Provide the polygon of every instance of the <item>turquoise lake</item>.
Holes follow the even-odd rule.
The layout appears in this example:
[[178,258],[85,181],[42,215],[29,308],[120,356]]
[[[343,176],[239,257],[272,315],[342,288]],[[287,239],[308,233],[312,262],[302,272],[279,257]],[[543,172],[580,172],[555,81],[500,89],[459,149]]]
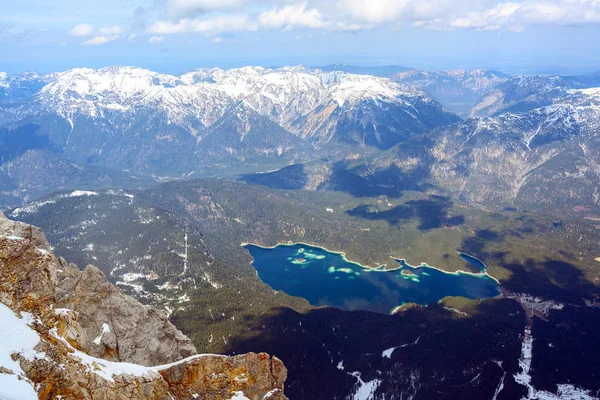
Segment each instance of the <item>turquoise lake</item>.
[[398,259],[399,267],[393,270],[373,269],[365,268],[358,264],[346,261],[342,254],[303,244],[279,245],[273,248],[265,248],[250,244],[244,245],[254,259],[253,264],[262,280],[273,288],[291,295],[305,298],[313,305],[318,306],[327,305],[346,310],[365,310],[388,314],[396,307],[409,302],[424,304],[436,302],[447,296],[460,296],[472,299],[495,297],[499,294],[498,282],[487,274],[485,264],[476,258],[463,253],[459,253],[463,260],[479,268],[481,272],[477,274],[459,272],[455,273],[447,273],[423,264],[417,267],[413,267]]

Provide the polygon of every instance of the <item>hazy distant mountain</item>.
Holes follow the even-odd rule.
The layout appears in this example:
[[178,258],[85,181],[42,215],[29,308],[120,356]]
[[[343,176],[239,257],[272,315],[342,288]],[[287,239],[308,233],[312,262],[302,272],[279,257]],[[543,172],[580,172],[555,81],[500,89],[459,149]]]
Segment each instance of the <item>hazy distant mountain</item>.
[[483,116],[492,116],[504,112],[524,112],[555,103],[568,94],[569,89],[578,89],[596,87],[600,87],[600,73],[580,76],[548,76],[514,77],[498,85],[490,91],[470,110],[470,117]]
[[418,86],[444,105],[446,107],[461,115],[467,115],[469,110],[486,94],[498,85],[508,80],[509,76],[500,72],[495,71],[479,70],[468,71],[464,70],[456,70],[435,72],[412,69],[392,75],[391,79],[397,81]]
[[29,99],[45,85],[52,80],[52,76],[43,76],[33,72],[29,72],[16,75],[9,75],[4,72],[0,72],[0,108],[4,103],[13,104],[17,103],[20,101]]
[[379,76],[388,77],[395,74],[410,70],[410,68],[402,66],[391,65],[385,66],[362,66],[339,64],[332,64],[318,68],[317,69],[330,72],[333,71],[341,71],[354,74],[358,74]]

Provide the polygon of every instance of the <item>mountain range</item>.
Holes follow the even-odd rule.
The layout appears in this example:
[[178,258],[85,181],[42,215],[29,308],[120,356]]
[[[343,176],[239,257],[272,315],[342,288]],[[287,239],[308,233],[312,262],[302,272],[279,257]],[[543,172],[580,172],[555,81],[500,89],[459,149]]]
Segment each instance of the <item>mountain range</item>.
[[[321,165],[319,175],[341,170],[366,178],[377,187],[382,174],[410,189],[429,185],[429,190],[491,205],[531,208],[542,204],[564,209],[597,210],[599,201],[592,182],[598,182],[597,151],[598,75],[535,77],[510,77],[499,72],[482,70],[433,72],[401,68],[370,69],[335,66],[308,69],[300,66],[276,68],[249,67],[229,70],[202,69],[175,76],[132,67],[82,68],[42,76],[32,73],[11,76],[0,74],[0,145],[2,149],[0,171],[2,205],[16,206],[56,190],[110,187],[145,187],[160,180],[256,173],[276,170],[289,165]],[[326,183],[323,176],[310,178],[313,188],[340,188],[334,180]],[[551,178],[559,180],[558,191],[549,191],[544,181]],[[489,191],[490,184],[504,189]],[[260,180],[270,186],[267,175]]]

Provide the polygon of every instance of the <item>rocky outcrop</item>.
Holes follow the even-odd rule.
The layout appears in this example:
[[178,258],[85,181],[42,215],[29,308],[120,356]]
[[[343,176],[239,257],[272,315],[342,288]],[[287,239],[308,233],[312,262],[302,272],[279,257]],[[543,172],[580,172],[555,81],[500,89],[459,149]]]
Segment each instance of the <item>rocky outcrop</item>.
[[[193,398],[212,399],[285,399],[283,390],[287,372],[281,361],[266,354],[248,354],[232,357],[213,355],[198,355],[190,340],[174,327],[161,312],[141,304],[107,282],[102,272],[91,265],[81,272],[76,266],[54,256],[42,232],[37,228],[8,220],[0,214],[0,311],[5,318],[0,326],[0,335],[4,339],[0,345],[0,398],[15,398],[66,399],[185,399]],[[17,337],[10,341],[12,330]]]
[[107,281],[103,273],[97,268],[91,265],[81,272],[74,264],[68,264],[64,259],[58,259],[61,266],[58,278],[55,306],[72,310],[78,315],[78,321],[85,333],[79,342],[88,354],[114,361],[128,362],[148,366],[164,364],[196,354],[196,349],[189,339],[173,326],[163,313],[151,307],[142,305],[136,300],[128,296]]
[[[282,388],[287,377],[287,371],[281,360],[263,353],[258,354],[249,353],[244,355],[231,357],[211,355],[201,356],[184,363],[177,363],[159,370],[164,379],[169,382],[171,393],[178,398],[197,398],[209,400],[218,400],[228,398],[231,393],[243,393],[245,397],[254,400],[276,400],[285,399]],[[264,388],[274,388],[265,393]]]

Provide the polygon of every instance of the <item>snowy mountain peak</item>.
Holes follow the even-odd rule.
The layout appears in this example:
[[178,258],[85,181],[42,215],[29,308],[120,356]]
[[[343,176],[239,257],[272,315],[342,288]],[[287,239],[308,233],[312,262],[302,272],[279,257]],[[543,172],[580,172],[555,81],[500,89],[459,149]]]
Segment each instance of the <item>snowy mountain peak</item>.
[[334,101],[341,107],[365,100],[376,100],[404,103],[407,97],[426,96],[423,92],[385,78],[363,75],[355,75],[337,71],[327,72],[296,66],[271,69],[260,67],[246,67],[227,70],[219,69],[200,69],[177,76],[159,73],[136,67],[115,66],[98,69],[82,68],[74,69],[52,75],[51,82],[41,89],[37,97],[44,107],[57,110],[63,116],[79,114],[94,116],[103,115],[104,110],[124,110],[151,105],[167,112],[171,121],[180,122],[192,115],[199,116],[206,126],[217,120],[233,102],[242,100],[263,115],[290,130],[288,122],[308,113],[320,104],[329,104]]
[[[93,141],[97,147],[89,152],[103,154],[100,136],[107,132],[114,132],[130,145],[141,135],[147,135],[149,141],[177,145],[190,141],[213,146],[239,136],[243,139],[248,132],[262,132],[252,140],[263,140],[261,134],[268,131],[288,148],[290,143],[300,143],[304,140],[326,143],[344,138],[345,143],[386,148],[416,132],[458,120],[456,116],[443,108],[419,89],[386,78],[335,71],[327,72],[297,66],[277,68],[249,67],[230,69],[198,69],[178,76],[159,73],[136,67],[115,66],[97,69],[78,68],[46,76],[39,85],[24,93],[28,101],[21,101],[19,106],[0,116],[17,120],[64,120],[65,124],[58,124],[56,136],[62,146],[74,146],[77,141]],[[268,153],[272,144],[266,138],[261,144]],[[226,135],[218,141],[217,135]]]

